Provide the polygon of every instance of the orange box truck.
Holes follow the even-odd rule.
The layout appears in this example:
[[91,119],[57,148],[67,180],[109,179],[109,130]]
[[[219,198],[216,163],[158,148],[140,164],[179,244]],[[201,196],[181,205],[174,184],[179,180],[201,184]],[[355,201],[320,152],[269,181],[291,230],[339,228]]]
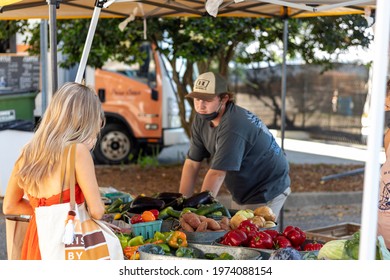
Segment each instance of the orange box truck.
[[91,71],[87,69],[86,76],[86,84],[93,84],[105,110],[106,123],[94,151],[95,161],[100,164],[117,164],[130,162],[136,159],[142,151],[150,151],[152,147],[159,151],[164,147],[177,144],[188,143],[189,139],[181,125],[174,82],[169,78],[167,69],[160,54],[147,44],[146,50],[148,54],[141,64],[127,65],[112,61],[105,64],[102,68]]

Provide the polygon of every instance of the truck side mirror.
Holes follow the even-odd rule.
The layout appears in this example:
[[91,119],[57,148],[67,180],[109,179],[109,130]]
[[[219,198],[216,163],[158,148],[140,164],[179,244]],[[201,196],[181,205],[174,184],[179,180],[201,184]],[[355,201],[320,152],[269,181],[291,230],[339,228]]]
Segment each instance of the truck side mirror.
[[158,91],[152,88],[151,91],[151,99],[157,101],[158,99]]
[[105,89],[98,89],[98,96],[101,102],[104,103],[105,101]]

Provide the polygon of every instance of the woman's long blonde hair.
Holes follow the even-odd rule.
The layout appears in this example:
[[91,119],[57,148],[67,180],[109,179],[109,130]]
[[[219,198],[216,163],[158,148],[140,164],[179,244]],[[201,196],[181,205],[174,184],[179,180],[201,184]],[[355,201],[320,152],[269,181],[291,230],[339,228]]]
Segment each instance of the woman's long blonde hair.
[[104,123],[104,113],[102,109],[101,104],[93,88],[77,83],[71,82],[63,85],[54,95],[31,141],[24,147],[18,160],[19,168],[17,175],[19,178],[18,185],[30,195],[39,196],[39,186],[53,171],[56,166],[60,161],[62,152],[65,147],[72,143],[85,143],[92,140],[97,137]]

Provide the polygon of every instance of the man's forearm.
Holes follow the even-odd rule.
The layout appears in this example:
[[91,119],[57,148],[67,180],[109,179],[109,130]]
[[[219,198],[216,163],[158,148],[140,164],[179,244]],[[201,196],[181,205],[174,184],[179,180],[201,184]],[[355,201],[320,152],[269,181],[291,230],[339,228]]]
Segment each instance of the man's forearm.
[[216,197],[222,185],[226,175],[226,171],[225,171],[210,169],[205,176],[201,191],[205,191],[207,190],[211,191],[213,196]]

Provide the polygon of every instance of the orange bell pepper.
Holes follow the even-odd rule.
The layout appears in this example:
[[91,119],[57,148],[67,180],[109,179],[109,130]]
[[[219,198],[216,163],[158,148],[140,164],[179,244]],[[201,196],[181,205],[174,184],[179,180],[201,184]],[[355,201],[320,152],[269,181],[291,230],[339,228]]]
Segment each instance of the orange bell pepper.
[[138,260],[140,259],[140,255],[139,254],[138,249],[140,245],[136,245],[138,246],[128,246],[123,249],[124,255],[130,260]]
[[153,212],[149,211],[144,211],[141,215],[142,220],[145,222],[155,221],[156,219],[155,214],[154,216]]

